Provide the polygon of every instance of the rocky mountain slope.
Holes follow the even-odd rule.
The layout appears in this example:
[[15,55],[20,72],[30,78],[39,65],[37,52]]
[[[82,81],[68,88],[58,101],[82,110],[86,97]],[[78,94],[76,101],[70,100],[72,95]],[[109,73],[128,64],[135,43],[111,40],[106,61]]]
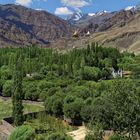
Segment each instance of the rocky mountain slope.
[[68,22],[45,11],[40,11],[26,8],[22,6],[9,4],[7,5],[0,5],[0,47],[12,45],[12,46],[16,46],[29,45],[33,43],[40,44],[44,46],[48,45],[49,42],[53,40],[53,41],[61,37],[69,37],[71,33],[72,28],[70,24]]
[[87,33],[85,32],[90,31],[92,33],[105,31],[109,29],[111,29],[115,27],[122,27],[126,25],[129,21],[133,19],[135,15],[140,11],[137,10],[132,9],[128,10],[124,10],[113,12],[102,11],[94,14],[95,13],[92,13],[85,15],[79,19],[80,20],[75,21],[74,25],[81,29],[80,32],[83,33]]
[[[93,13],[89,15],[81,17],[81,18],[74,23],[79,28],[79,37],[78,39],[74,38],[70,41],[64,41],[66,42],[65,47],[75,47],[73,48],[80,46],[85,47],[88,43],[93,42],[98,42],[103,45],[107,47],[116,47],[123,51],[123,50],[132,51],[130,52],[140,53],[140,5],[138,5],[128,9],[128,8],[125,9],[120,11],[112,12],[107,12]],[[90,36],[86,34],[90,32]]]

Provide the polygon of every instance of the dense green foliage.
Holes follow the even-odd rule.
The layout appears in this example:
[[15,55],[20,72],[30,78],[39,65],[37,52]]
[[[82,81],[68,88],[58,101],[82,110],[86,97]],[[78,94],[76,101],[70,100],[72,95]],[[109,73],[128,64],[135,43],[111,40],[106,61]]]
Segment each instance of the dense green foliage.
[[63,134],[58,133],[54,133],[50,135],[47,139],[48,140],[71,140],[73,139]]
[[103,137],[104,133],[102,127],[98,122],[97,124],[90,127],[90,130],[92,131],[89,131],[85,138],[85,140],[103,140]]
[[[117,49],[108,48],[102,48],[97,44],[93,44],[86,49],[75,49],[69,52],[64,54],[50,49],[44,49],[33,46],[28,48],[17,49],[11,48],[2,48],[0,52],[1,59],[0,60],[0,92],[5,96],[11,96],[13,90],[12,87],[12,76],[14,72],[14,66],[16,62],[16,56],[17,52],[21,51],[22,55],[22,62],[23,66],[22,69],[24,77],[23,86],[24,98],[26,99],[33,100],[44,99],[46,95],[44,94],[47,92],[51,92],[54,88],[58,88],[62,89],[63,88],[72,82],[83,80],[92,80],[97,81],[101,79],[107,79],[111,76],[110,72],[110,68],[114,67],[117,71],[118,67],[116,62],[121,59],[121,55]],[[58,82],[50,81],[53,80]],[[53,89],[49,89],[52,88],[53,86]]]
[[[113,48],[101,48],[98,44],[94,43],[83,49],[74,49],[66,53],[59,52],[55,50],[39,48],[34,46],[20,49],[16,48],[5,48],[1,49],[0,53],[1,57],[0,62],[0,92],[5,96],[11,96],[13,92],[13,81],[12,76],[14,73],[14,68],[16,55],[19,50],[22,52],[22,57],[23,87],[23,91],[22,98],[29,100],[40,100],[44,101],[45,108],[48,113],[57,116],[64,116],[69,119],[74,120],[81,120],[94,126],[97,121],[102,125],[102,128],[108,130],[113,130],[125,134],[129,133],[133,135],[139,133],[140,127],[140,82],[139,78],[140,74],[140,56],[136,56],[127,52],[121,53],[117,49]],[[112,68],[116,71],[121,69],[125,70],[128,74],[120,78],[118,75],[115,80],[112,76]],[[91,132],[87,137],[95,136],[95,134]]]
[[110,140],[131,140],[133,139],[126,137],[128,136],[118,135],[120,134],[116,134],[112,135],[109,139]]
[[11,97],[12,95],[13,85],[12,81],[6,81],[4,85],[3,86],[3,96],[7,97]]
[[24,126],[17,127],[11,135],[10,134],[9,140],[33,140],[34,135],[35,133],[34,129],[33,129],[29,126],[28,126],[22,125]]
[[37,118],[38,119],[30,119],[25,122],[25,124],[30,126],[37,131],[37,135],[36,133],[35,138],[37,140],[47,140],[48,137],[51,136],[51,139],[54,135],[59,134],[59,135],[61,134],[63,138],[63,136],[66,137],[66,135],[65,135],[67,132],[75,130],[75,127],[71,126],[67,124],[63,123],[61,119],[55,119],[57,118],[52,116],[45,114],[47,113],[42,113],[44,114],[39,114]]

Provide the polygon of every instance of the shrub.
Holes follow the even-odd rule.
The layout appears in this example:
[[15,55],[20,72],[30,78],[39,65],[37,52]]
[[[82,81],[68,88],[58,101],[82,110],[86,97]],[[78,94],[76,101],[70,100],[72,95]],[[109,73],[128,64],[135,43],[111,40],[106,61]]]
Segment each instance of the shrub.
[[85,140],[97,140],[95,136],[92,134],[90,133],[86,135]]
[[47,97],[47,91],[43,91],[45,90],[41,91],[40,96],[39,94],[39,99],[42,99],[40,100],[45,101]]
[[39,98],[39,93],[37,92],[27,92],[25,95],[25,99],[28,100],[37,101]]
[[132,140],[132,139],[122,135],[116,134],[112,135],[109,139],[110,140]]
[[58,133],[54,133],[50,135],[47,139],[48,140],[72,140],[72,138],[66,135]]
[[41,80],[45,77],[41,74],[37,73],[33,73],[32,76],[33,79],[36,80]]
[[50,82],[43,80],[44,81],[40,81],[38,85],[38,88],[40,91],[45,90],[47,91],[48,89],[53,87],[54,88],[55,87],[55,83]]
[[34,135],[35,133],[34,129],[33,129],[29,126],[22,125],[24,126],[17,127],[14,131],[10,136],[8,140],[33,140],[34,139]]
[[6,66],[2,66],[0,70],[0,75],[1,79],[6,80],[11,80],[12,78],[12,71]]
[[4,83],[6,84],[3,85],[2,95],[6,97],[11,97],[12,95],[13,85],[12,81],[8,81]]
[[72,93],[70,93],[74,96],[85,99],[91,96],[91,92],[89,90],[86,86],[75,86],[74,88],[73,86]]
[[47,75],[47,74],[49,70],[50,69],[46,66],[47,67],[42,67],[40,71],[41,74],[46,75]]
[[91,129],[93,129],[86,135],[85,140],[103,140],[103,136],[104,132],[103,132],[101,124],[100,124],[96,123],[98,124],[93,125]]
[[56,92],[58,92],[62,89],[59,87],[53,87],[49,89],[47,94],[49,95],[47,96],[54,96],[52,95],[56,94]]
[[36,84],[32,83],[28,85],[26,85],[24,89],[26,89],[24,91],[25,97],[24,98],[28,100],[32,100],[36,101],[39,97],[39,93],[38,93]]

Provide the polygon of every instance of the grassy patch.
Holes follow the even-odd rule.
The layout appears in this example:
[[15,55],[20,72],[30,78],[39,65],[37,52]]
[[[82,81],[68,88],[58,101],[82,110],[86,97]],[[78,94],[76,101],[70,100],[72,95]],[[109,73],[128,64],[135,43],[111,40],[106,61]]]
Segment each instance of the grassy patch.
[[[11,116],[12,112],[12,105],[11,101],[3,101],[1,98],[0,100],[0,120],[4,119],[3,118]],[[40,106],[27,103],[24,103],[24,111],[25,113],[32,112],[37,112],[43,110],[44,108]]]

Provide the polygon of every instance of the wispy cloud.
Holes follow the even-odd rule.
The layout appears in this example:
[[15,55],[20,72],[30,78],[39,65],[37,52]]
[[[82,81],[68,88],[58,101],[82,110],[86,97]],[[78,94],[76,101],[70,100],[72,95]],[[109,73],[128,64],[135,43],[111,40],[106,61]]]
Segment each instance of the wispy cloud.
[[16,0],[15,3],[21,5],[25,6],[29,6],[32,2],[32,0]]
[[[15,0],[15,3],[21,5],[26,6],[30,6],[33,2],[33,0]],[[40,1],[48,2],[46,1],[48,0],[35,0],[39,2]]]
[[88,4],[92,1],[90,0],[61,0],[61,3],[66,6],[74,8],[81,8],[85,6],[90,5]]

